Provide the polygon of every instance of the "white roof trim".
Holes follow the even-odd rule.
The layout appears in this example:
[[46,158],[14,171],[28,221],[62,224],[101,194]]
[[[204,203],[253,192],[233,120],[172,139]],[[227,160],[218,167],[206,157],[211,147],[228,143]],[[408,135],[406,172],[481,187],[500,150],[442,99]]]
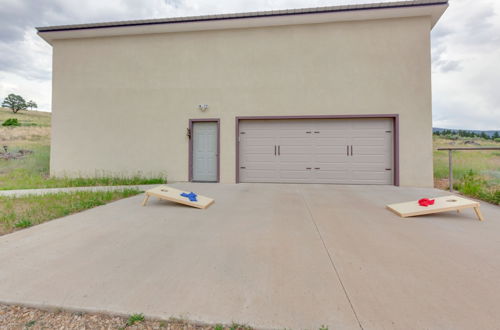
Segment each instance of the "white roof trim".
[[448,6],[447,1],[427,0],[398,2],[363,5],[356,5],[288,10],[238,14],[201,16],[193,17],[152,20],[117,22],[37,28],[41,37],[50,44],[53,40],[64,39],[89,38],[149,34],[231,29],[308,24],[314,24],[334,22],[415,17],[430,17],[431,27],[435,25]]

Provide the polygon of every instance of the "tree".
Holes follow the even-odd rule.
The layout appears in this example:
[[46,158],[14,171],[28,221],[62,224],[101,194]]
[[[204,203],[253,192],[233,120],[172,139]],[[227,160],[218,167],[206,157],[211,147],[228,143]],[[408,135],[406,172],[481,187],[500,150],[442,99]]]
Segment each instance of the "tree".
[[495,131],[493,135],[493,139],[497,139],[500,138],[500,135],[498,131]]
[[31,100],[27,102],[26,106],[30,108],[31,111],[34,108],[38,108],[37,104],[33,101]]
[[23,97],[19,95],[13,94],[9,94],[4,100],[2,104],[2,107],[6,107],[10,108],[13,112],[13,113],[17,113],[20,110],[24,110],[27,108],[27,104]]

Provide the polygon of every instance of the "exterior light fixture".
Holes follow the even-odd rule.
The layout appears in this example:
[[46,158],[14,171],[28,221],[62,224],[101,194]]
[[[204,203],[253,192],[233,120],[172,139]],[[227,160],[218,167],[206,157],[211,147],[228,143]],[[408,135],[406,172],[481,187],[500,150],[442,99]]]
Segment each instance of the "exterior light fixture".
[[208,109],[208,105],[206,104],[201,104],[199,105],[198,106],[199,110],[203,111],[203,112],[207,110]]

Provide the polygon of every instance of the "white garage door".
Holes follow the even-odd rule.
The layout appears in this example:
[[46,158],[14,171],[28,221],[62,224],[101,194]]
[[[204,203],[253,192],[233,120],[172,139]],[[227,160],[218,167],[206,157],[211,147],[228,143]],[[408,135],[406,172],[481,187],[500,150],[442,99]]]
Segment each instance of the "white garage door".
[[393,184],[393,127],[391,119],[325,119],[301,120],[245,120],[240,122],[239,138],[240,182],[265,182],[310,183],[367,184]]

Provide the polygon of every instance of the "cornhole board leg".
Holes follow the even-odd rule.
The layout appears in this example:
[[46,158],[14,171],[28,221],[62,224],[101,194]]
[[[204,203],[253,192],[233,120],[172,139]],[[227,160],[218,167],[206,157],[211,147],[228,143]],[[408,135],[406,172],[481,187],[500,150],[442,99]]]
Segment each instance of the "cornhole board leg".
[[149,197],[150,197],[148,193],[146,191],[145,196],[145,197],[143,201],[142,206],[145,206],[148,201]]
[[484,221],[484,219],[480,210],[479,206],[475,207],[474,206],[474,210],[479,220],[480,221]]

